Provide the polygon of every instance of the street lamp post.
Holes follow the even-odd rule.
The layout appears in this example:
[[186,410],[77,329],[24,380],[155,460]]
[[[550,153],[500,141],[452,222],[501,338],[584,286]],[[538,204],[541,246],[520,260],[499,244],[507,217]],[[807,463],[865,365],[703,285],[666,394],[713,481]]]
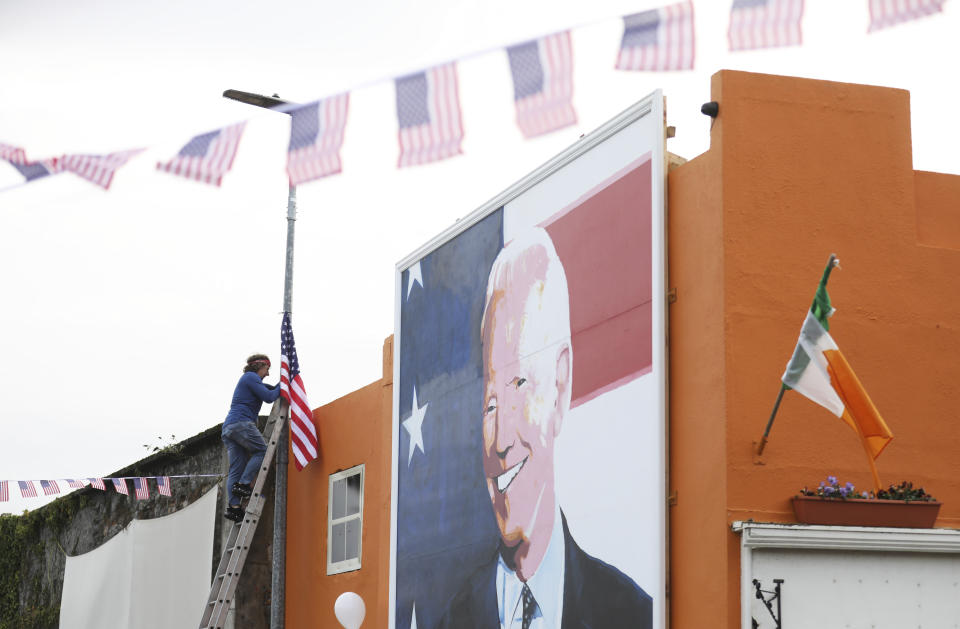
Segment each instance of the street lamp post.
[[[276,449],[272,575],[271,582],[271,602],[270,625],[271,629],[284,629],[285,585],[286,498],[287,488],[288,442],[287,430],[282,430]],[[296,187],[290,183],[288,191],[286,256],[283,305],[284,313],[292,313],[292,291],[296,210]],[[275,95],[271,97],[232,89],[223,92],[223,97],[256,106],[271,109],[292,104],[287,101],[281,100]],[[280,421],[289,421],[289,406],[286,406]]]

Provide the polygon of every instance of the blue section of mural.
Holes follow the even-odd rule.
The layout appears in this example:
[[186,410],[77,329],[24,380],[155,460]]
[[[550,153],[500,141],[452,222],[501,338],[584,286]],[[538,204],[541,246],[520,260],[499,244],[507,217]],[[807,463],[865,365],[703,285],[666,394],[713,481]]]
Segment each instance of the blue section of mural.
[[496,553],[498,535],[482,470],[481,423],[483,377],[480,344],[480,329],[488,272],[503,243],[502,208],[425,257],[402,275],[399,399],[396,608],[396,629],[409,629],[415,604],[418,629],[435,627],[449,601],[463,582],[465,566],[479,566]]

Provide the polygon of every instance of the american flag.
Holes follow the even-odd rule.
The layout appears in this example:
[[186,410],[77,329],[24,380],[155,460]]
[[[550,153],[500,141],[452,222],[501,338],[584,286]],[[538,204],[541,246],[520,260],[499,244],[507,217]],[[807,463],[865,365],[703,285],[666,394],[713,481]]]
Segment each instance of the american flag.
[[869,0],[870,22],[868,32],[890,27],[900,23],[917,19],[942,11],[945,0]]
[[40,480],[40,483],[45,495],[55,495],[60,493],[59,487],[55,480]]
[[8,481],[0,481],[0,502],[5,502],[9,500],[8,485]]
[[53,158],[37,161],[32,161],[28,160],[25,152],[22,148],[0,143],[0,158],[7,161],[29,182],[49,175],[58,173],[62,171],[59,158]]
[[74,488],[82,488],[85,486],[82,480],[74,479],[66,479],[69,487]]
[[61,158],[62,168],[75,174],[105,189],[109,188],[116,170],[127,163],[131,158],[145,149],[134,149],[125,151],[116,152],[105,155],[66,155]]
[[11,161],[11,165],[25,178],[26,182],[30,182],[43,177],[61,172],[62,170],[59,165],[57,158],[47,159],[36,162],[29,162],[19,163]]
[[513,80],[517,122],[524,136],[530,138],[575,124],[577,119],[572,103],[573,89],[573,59],[570,33],[567,31],[509,47],[507,51]]
[[135,491],[136,498],[139,500],[149,499],[149,492],[147,484],[147,478],[140,478],[134,478],[133,480]]
[[8,161],[12,163],[25,163],[27,160],[25,152],[23,148],[1,143],[0,144],[0,159]]
[[735,51],[798,45],[802,43],[801,23],[804,10],[804,0],[734,0],[731,10],[728,38],[729,50]]
[[288,151],[287,171],[290,185],[297,185],[341,172],[341,162],[339,153],[343,143],[344,133],[348,112],[349,94],[345,93],[299,107],[288,112],[291,117],[291,133]]
[[224,175],[231,169],[246,122],[241,122],[220,129],[195,136],[169,161],[156,163],[157,169],[176,175],[213,185],[220,186]]
[[18,482],[22,497],[37,497],[37,493],[32,481],[18,481]]
[[395,79],[400,152],[397,166],[404,167],[437,161],[462,153],[461,145],[463,134],[459,101],[456,67],[455,63],[449,63],[414,74]]
[[104,491],[105,491],[105,486],[104,482],[102,478],[89,478],[91,488],[92,487]]
[[281,330],[281,395],[290,405],[290,433],[292,450],[297,469],[301,470],[311,461],[317,458],[318,439],[310,408],[307,401],[304,387],[300,374],[299,366],[290,319],[290,313],[284,312]]
[[624,17],[624,32],[616,65],[616,69],[638,71],[655,71],[688,70],[693,69],[695,48],[694,35],[694,18],[692,1],[687,1],[630,15]]
[[156,480],[159,494],[166,496],[171,496],[171,492],[170,481],[169,477],[164,476],[162,477],[157,477]]
[[115,478],[111,479],[116,492],[125,495],[129,495],[128,490],[125,479],[121,478]]

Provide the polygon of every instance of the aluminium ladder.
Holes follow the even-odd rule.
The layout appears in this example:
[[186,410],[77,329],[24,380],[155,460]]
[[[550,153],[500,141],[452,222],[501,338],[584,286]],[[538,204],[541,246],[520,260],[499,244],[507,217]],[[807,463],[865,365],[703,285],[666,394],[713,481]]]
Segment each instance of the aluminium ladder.
[[281,397],[274,405],[265,428],[273,424],[263,461],[247,504],[243,520],[238,523],[230,523],[230,531],[221,559],[211,586],[209,596],[199,625],[200,629],[223,629],[234,598],[234,594],[258,524],[265,500],[262,491],[286,419],[288,406]]

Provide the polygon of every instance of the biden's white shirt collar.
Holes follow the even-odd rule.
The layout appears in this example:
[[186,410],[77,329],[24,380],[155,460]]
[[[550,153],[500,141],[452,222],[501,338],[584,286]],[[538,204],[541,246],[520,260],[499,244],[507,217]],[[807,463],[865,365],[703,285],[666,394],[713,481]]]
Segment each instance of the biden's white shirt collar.
[[[537,603],[537,608],[530,629],[560,629],[562,619],[565,560],[565,544],[560,510],[556,507],[554,515],[554,524],[547,550],[539,567],[527,583]],[[514,571],[507,566],[502,557],[498,557],[496,576],[496,584],[500,625],[502,629],[519,629],[522,625],[522,592],[523,584]]]

